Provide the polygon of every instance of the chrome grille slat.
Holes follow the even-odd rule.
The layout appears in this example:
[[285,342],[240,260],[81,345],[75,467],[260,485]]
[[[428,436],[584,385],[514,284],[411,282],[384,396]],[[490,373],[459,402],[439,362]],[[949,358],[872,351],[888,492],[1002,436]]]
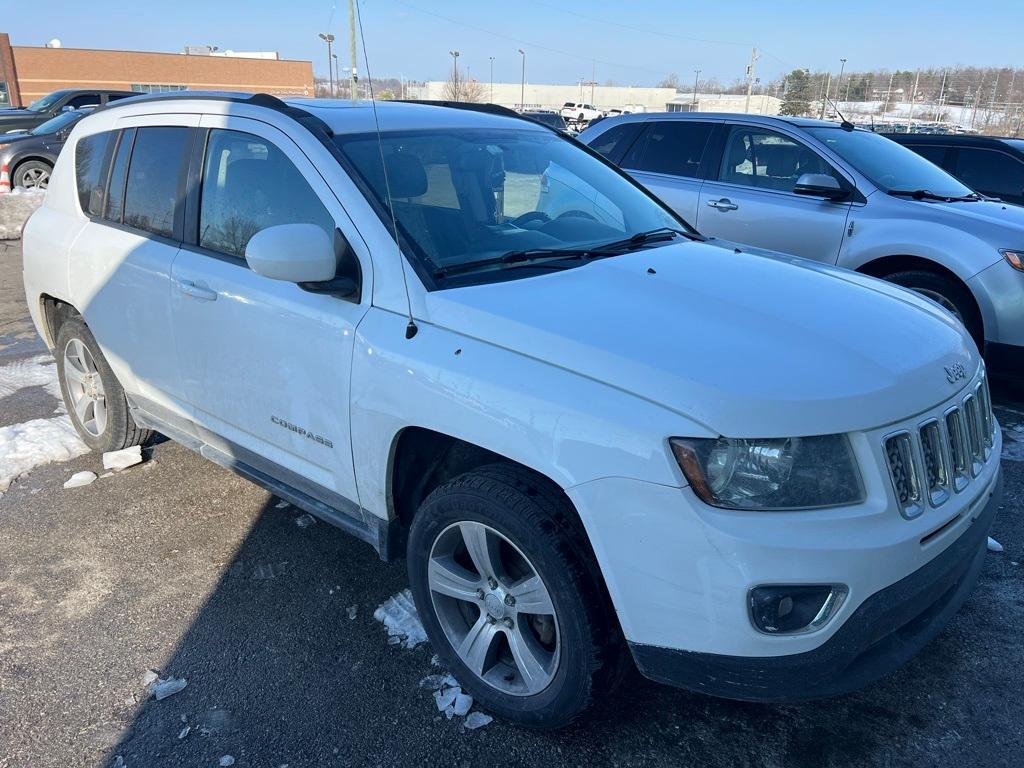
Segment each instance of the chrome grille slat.
[[941,413],[917,424],[915,428],[889,434],[883,440],[883,446],[894,491],[903,517],[912,518],[924,512],[925,500],[932,507],[939,507],[954,493],[960,493],[981,473],[994,448],[996,423],[991,407],[991,397],[986,376],[982,374],[975,385],[967,391],[957,403],[948,407]]

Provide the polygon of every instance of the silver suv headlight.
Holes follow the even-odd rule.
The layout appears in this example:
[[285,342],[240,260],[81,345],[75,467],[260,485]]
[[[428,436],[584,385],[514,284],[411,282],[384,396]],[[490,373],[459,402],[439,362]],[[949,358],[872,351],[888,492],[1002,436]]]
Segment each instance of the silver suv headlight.
[[758,439],[703,438],[672,438],[670,442],[674,455],[693,490],[706,503],[717,507],[750,510],[790,510],[829,507],[859,503],[864,500],[864,490],[853,453],[846,434],[809,437]]

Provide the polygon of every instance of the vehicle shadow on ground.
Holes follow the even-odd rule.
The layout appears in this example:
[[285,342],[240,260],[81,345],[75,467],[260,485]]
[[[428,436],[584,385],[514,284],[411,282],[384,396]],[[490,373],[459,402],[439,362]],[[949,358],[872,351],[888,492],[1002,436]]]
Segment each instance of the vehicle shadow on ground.
[[215,765],[230,754],[238,766],[373,765],[776,765],[799,766],[944,763],[959,754],[969,763],[999,765],[1019,742],[1019,734],[993,735],[977,724],[1013,721],[1012,705],[1000,690],[998,667],[1018,655],[999,615],[998,575],[987,565],[982,585],[949,630],[904,670],[865,691],[837,700],[793,706],[770,706],[730,702],[655,685],[633,674],[616,696],[597,703],[587,720],[557,733],[530,732],[499,721],[474,732],[440,716],[420,679],[435,672],[427,644],[411,650],[388,644],[384,629],[372,616],[375,607],[406,585],[404,563],[382,564],[371,548],[322,522],[306,527],[298,525],[302,512],[269,499],[159,674],[188,679],[187,688],[168,699],[144,701],[107,758],[106,766]]

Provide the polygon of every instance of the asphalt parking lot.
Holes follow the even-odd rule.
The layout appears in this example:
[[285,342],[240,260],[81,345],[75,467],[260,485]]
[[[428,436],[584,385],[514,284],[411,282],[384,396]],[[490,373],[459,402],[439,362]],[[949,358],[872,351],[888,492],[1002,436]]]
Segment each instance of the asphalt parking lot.
[[[1006,551],[988,554],[978,589],[948,630],[903,670],[862,692],[841,699],[798,706],[768,706],[733,703],[654,685],[633,674],[615,699],[601,702],[588,720],[559,733],[533,733],[496,721],[475,731],[440,715],[420,680],[438,672],[427,644],[412,649],[390,644],[373,610],[405,586],[404,563],[386,565],[366,546],[323,523],[300,527],[296,509],[279,507],[276,498],[172,443],[160,441],[145,451],[146,462],[82,488],[64,490],[63,483],[77,470],[102,471],[99,456],[90,454],[42,466],[17,479],[0,498],[0,766],[215,766],[227,755],[239,766],[452,766],[555,765],[834,766],[1021,765],[1024,761],[1024,569],[1024,537],[1018,518],[1024,498],[1024,421],[1024,404],[1012,392],[996,392],[1008,450],[1004,451],[1005,499],[992,531]],[[29,323],[21,286],[20,249],[0,243],[0,369],[36,359],[45,350]],[[0,428],[55,416],[59,403],[43,384],[0,392]],[[159,701],[147,697],[143,680],[147,670],[189,681],[185,690]]]

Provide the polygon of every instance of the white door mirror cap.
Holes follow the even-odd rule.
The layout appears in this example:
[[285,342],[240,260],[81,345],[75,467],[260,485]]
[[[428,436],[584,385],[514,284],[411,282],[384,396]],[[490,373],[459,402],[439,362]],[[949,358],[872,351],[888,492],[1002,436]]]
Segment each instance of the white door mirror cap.
[[296,283],[325,281],[334,278],[337,270],[337,255],[330,235],[316,224],[296,223],[272,226],[258,232],[249,240],[245,250],[245,258],[248,265],[255,273],[268,278]]

